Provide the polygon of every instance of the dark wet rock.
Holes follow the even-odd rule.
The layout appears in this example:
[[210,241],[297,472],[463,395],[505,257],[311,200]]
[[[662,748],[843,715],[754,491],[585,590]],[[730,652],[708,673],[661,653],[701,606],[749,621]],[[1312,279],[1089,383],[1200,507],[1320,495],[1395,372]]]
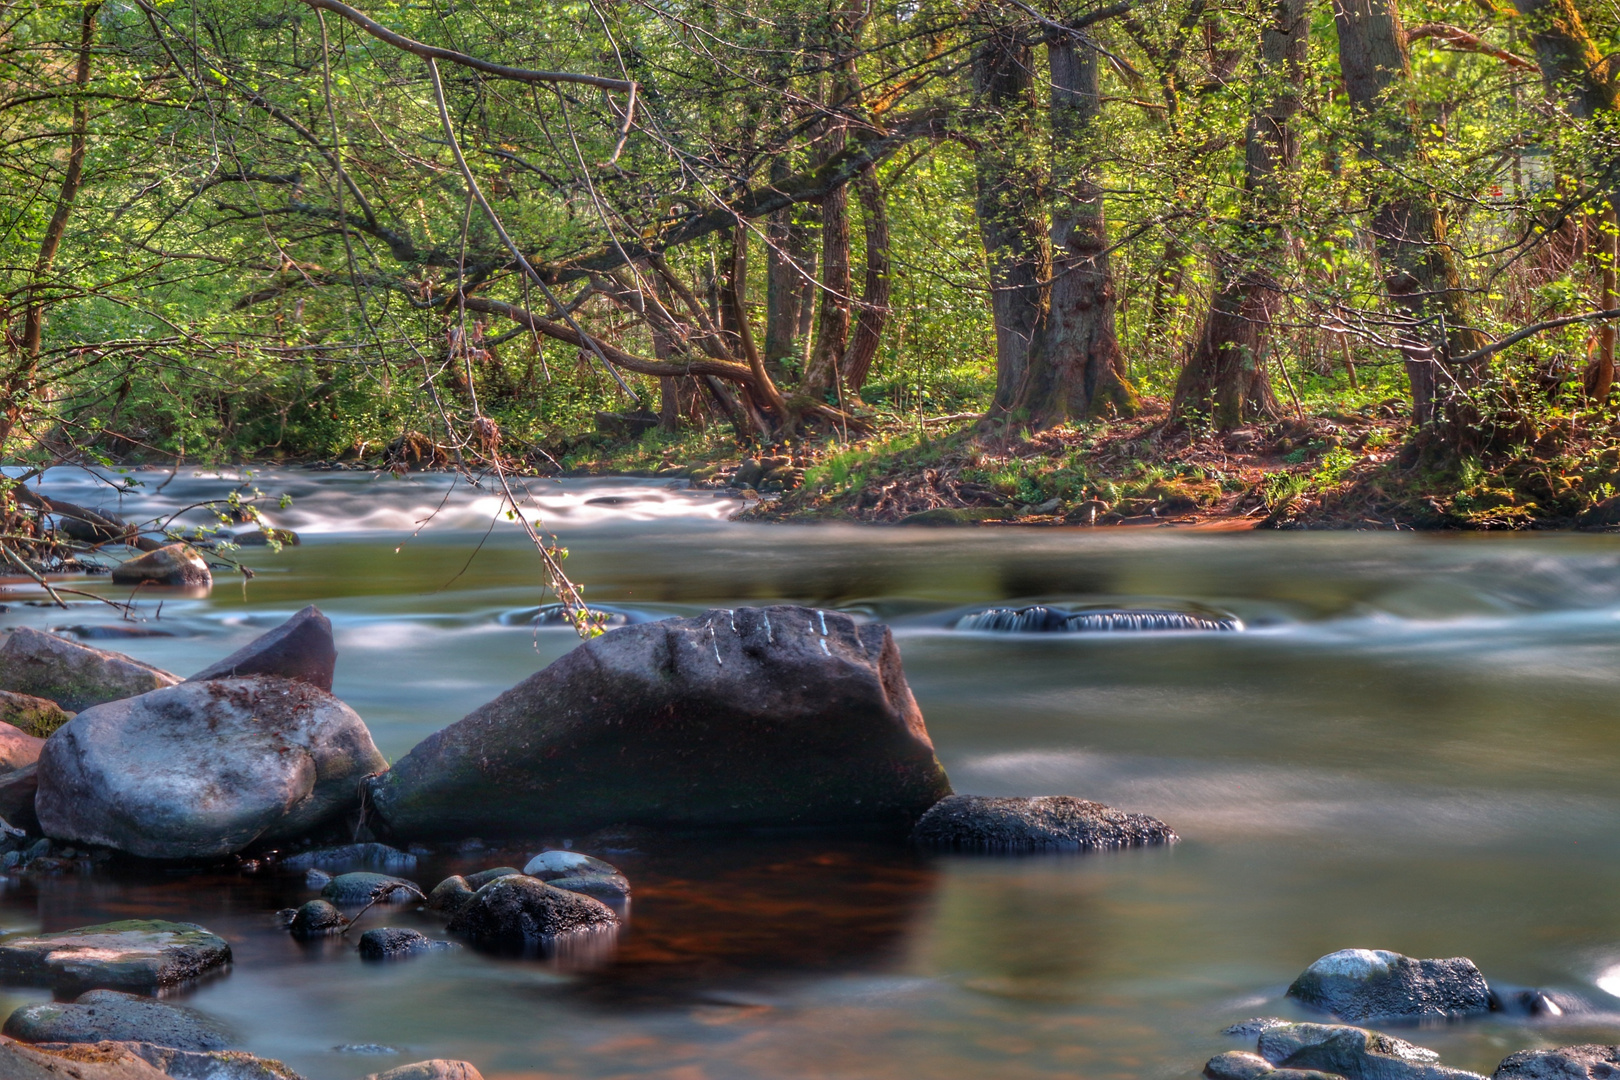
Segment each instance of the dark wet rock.
[[359,807],[359,780],[387,767],[362,720],[346,704],[308,683],[266,676],[187,683],[85,710],[51,737],[40,756],[37,809],[45,834],[110,847],[148,858],[208,858],[234,853],[251,844],[297,837]]
[[115,652],[93,648],[58,636],[22,626],[12,631],[0,651],[0,688],[53,701],[66,711],[75,712],[100,704],[139,695],[180,683],[179,677]]
[[1590,1003],[1575,995],[1559,991],[1492,983],[1489,988],[1492,1011],[1501,1012],[1515,1016],[1548,1017],[1585,1013],[1593,1011]]
[[50,1002],[24,1006],[14,1011],[4,1024],[3,1034],[21,1041],[33,1043],[85,1043],[105,1040],[142,1041],[179,1049],[201,1051],[226,1049],[233,1040],[218,1024],[199,1012],[144,997],[112,990],[96,990],[83,994],[72,1003]]
[[416,954],[450,948],[452,943],[433,940],[414,930],[401,928],[384,927],[370,930],[361,935],[358,947],[361,957],[370,960],[386,960],[403,958]]
[[11,771],[35,764],[45,740],[30,734],[8,723],[0,722],[0,771]]
[[469,875],[465,878],[467,885],[475,892],[487,884],[501,877],[522,873],[523,872],[511,867],[499,867]]
[[1102,633],[1125,632],[1201,631],[1219,632],[1241,630],[1242,623],[1234,618],[1175,611],[1133,610],[1098,610],[1074,612],[1035,605],[1021,608],[992,608],[962,616],[955,624],[957,629],[1017,633]]
[[322,898],[338,906],[355,906],[373,902],[388,903],[404,902],[423,896],[418,885],[402,878],[367,872],[354,872],[340,875],[332,879],[322,890]]
[[174,985],[204,975],[230,962],[232,952],[225,940],[194,924],[149,920],[126,920],[46,934],[0,937],[0,978],[64,990],[112,989],[147,990]]
[[914,842],[930,847],[998,852],[1101,850],[1174,843],[1180,838],[1164,822],[1144,814],[1127,813],[1099,803],[1066,796],[1024,797],[997,797],[951,795],[930,808],[917,823],[912,835]]
[[728,482],[728,486],[737,488],[750,487],[757,487],[764,475],[764,468],[758,460],[753,458],[746,458],[737,466]]
[[[1344,1077],[1348,1080],[1482,1080],[1476,1074],[1443,1066],[1435,1052],[1382,1033],[1348,1025],[1284,1024],[1269,1029],[1258,1038],[1259,1055],[1280,1069],[1311,1070]],[[1270,1080],[1277,1080],[1276,1074],[1270,1074]]]
[[930,526],[934,527],[975,524],[980,522],[1010,520],[1016,516],[1016,511],[1008,507],[972,507],[954,508],[940,507],[913,513],[899,519],[897,524],[903,526]]
[[328,692],[332,689],[337,654],[330,621],[312,604],[304,608],[289,619],[223,659],[192,676],[187,682],[195,682],[258,675],[277,676],[310,684]]
[[55,633],[72,635],[82,640],[126,640],[156,638],[171,638],[176,636],[175,632],[165,629],[129,624],[76,624],[52,628]]
[[63,709],[55,702],[46,698],[8,691],[0,691],[0,722],[12,726],[25,733],[42,739],[47,737],[71,718],[74,714]]
[[1473,962],[1465,958],[1418,960],[1383,950],[1345,949],[1320,958],[1295,980],[1286,993],[1307,1006],[1356,1023],[1427,1018],[1452,1018],[1489,1013],[1492,999],[1486,981]]
[[527,863],[523,872],[551,884],[555,887],[611,901],[627,898],[631,892],[629,881],[616,867],[604,861],[578,852],[553,850],[541,853]]
[[130,1051],[125,1043],[96,1044],[94,1049],[75,1044],[60,1044],[61,1053],[52,1053],[49,1048],[28,1045],[8,1039],[0,1039],[0,1076],[8,1080],[173,1080],[164,1073]]
[[430,911],[451,914],[458,910],[475,894],[476,890],[471,887],[467,879],[458,875],[443,880],[428,894],[426,905]]
[[447,931],[465,936],[477,944],[497,948],[523,948],[564,934],[612,928],[619,923],[618,915],[598,900],[556,888],[534,878],[520,875],[500,878],[477,891],[448,921]]
[[463,1061],[434,1059],[400,1066],[385,1072],[368,1076],[363,1080],[483,1080],[482,1074],[471,1064]]
[[182,586],[207,586],[212,584],[212,577],[205,559],[191,546],[181,543],[172,543],[125,562],[113,568],[111,578],[114,585]]
[[1251,1039],[1256,1039],[1264,1032],[1274,1027],[1285,1026],[1291,1022],[1275,1017],[1259,1017],[1250,1019],[1229,1026],[1222,1030],[1222,1034],[1227,1036]]
[[426,739],[370,786],[371,802],[387,831],[400,838],[533,834],[623,823],[659,826],[905,826],[949,791],[887,626],[859,624],[844,614],[780,606],[713,611],[697,617],[619,628],[589,641],[465,718]]
[[1256,1054],[1234,1051],[1221,1054],[1211,1059],[1204,1067],[1203,1076],[1211,1080],[1255,1080],[1275,1071],[1275,1067],[1265,1059]]
[[1492,1075],[1492,1080],[1601,1080],[1620,1077],[1620,1046],[1586,1044],[1539,1050],[1520,1051],[1509,1056],[1500,1063]]
[[317,889],[324,889],[331,881],[334,875],[319,869],[311,869],[305,872],[305,881],[306,887]]
[[380,843],[359,843],[308,850],[284,857],[280,861],[281,867],[295,872],[315,868],[326,870],[340,870],[364,868],[387,870],[413,870],[417,863],[417,856]]
[[297,909],[290,922],[288,929],[295,938],[306,939],[327,936],[340,932],[348,925],[348,921],[332,903],[322,898],[307,902]]

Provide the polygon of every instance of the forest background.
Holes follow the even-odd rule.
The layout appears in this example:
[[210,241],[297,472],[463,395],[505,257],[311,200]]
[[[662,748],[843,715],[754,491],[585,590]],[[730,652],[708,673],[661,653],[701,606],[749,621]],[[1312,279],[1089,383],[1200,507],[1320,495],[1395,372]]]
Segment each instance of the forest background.
[[637,468],[786,492],[771,513],[949,520],[1151,521],[1219,515],[1250,522],[1499,527],[1620,524],[1620,435],[1613,412],[1619,6],[1594,0],[1140,0],[1109,3],[605,0],[342,4],[333,0],[12,0],[0,7],[0,456],[9,463],[288,460],[526,470]]

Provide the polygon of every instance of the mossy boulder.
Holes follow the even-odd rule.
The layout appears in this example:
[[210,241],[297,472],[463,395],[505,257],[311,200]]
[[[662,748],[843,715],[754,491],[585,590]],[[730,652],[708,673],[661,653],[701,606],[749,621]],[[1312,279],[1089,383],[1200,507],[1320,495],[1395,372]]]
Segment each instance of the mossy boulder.
[[19,934],[0,938],[0,979],[61,990],[113,989],[147,991],[182,983],[229,964],[232,955],[227,941],[195,924],[153,920],[125,920],[45,934]]
[[24,626],[13,630],[0,648],[0,689],[49,700],[71,713],[97,705],[135,696],[180,683],[179,677],[119,653],[94,648]]

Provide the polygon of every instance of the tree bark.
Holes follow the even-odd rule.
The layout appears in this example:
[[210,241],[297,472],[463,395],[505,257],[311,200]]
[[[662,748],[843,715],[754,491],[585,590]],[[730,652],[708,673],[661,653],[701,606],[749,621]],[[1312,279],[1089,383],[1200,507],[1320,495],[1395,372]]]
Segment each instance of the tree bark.
[[1039,210],[1043,187],[1038,169],[1032,165],[1035,103],[1032,46],[1020,29],[993,26],[972,57],[975,103],[987,116],[980,132],[975,156],[976,212],[987,260],[996,343],[996,388],[992,411],[1004,413],[1012,409],[1028,366],[1030,344],[1048,305],[1051,262],[1046,231]]
[[1205,416],[1216,430],[1226,431],[1251,419],[1275,415],[1278,409],[1267,369],[1272,323],[1283,299],[1271,267],[1286,251],[1285,201],[1278,175],[1296,168],[1299,143],[1292,124],[1301,102],[1308,37],[1307,0],[1275,0],[1271,21],[1262,28],[1257,76],[1264,97],[1248,125],[1245,149],[1244,250],[1216,255],[1216,290],[1198,342],[1178,381],[1171,412],[1178,417]]
[[1468,394],[1482,373],[1478,361],[1463,368],[1451,360],[1474,352],[1483,342],[1482,335],[1468,327],[1464,300],[1443,216],[1431,192],[1414,189],[1404,167],[1421,163],[1416,111],[1410,95],[1410,62],[1396,0],[1334,0],[1340,62],[1349,103],[1359,123],[1360,150],[1374,168],[1368,170],[1373,233],[1386,289],[1393,304],[1408,320],[1398,333],[1412,392],[1414,420],[1421,425],[1446,419],[1452,437],[1460,437],[1468,424]]
[[[803,363],[801,314],[810,304],[810,278],[814,273],[808,230],[796,220],[795,208],[787,207],[768,216],[766,228],[767,313],[764,352],[765,363],[773,378],[785,384],[790,376],[783,359],[797,355],[796,367]],[[786,164],[779,159],[772,166],[772,180],[786,180]]]
[[[47,307],[47,280],[51,274],[82,183],[88,128],[88,104],[82,93],[74,93],[69,151],[54,210],[41,240],[24,303],[23,327],[12,366],[6,378],[4,409],[0,416],[0,452],[9,449],[9,442],[24,413],[26,397],[31,394],[38,376],[38,362]],[[101,3],[87,3],[81,9],[80,34],[72,84],[76,92],[82,92],[89,82],[97,16]]]
[[1108,242],[1101,193],[1091,175],[1087,138],[1100,109],[1097,51],[1068,33],[1052,37],[1047,46],[1051,83],[1050,103],[1054,166],[1051,223],[1052,274],[1048,308],[1036,328],[1025,371],[1011,410],[1013,416],[1037,430],[1101,414],[1132,415],[1140,404],[1126,377],[1115,326],[1116,294],[1107,252]]
[[859,304],[859,313],[853,337],[840,362],[846,393],[858,398],[880,345],[882,332],[890,314],[891,279],[890,238],[885,198],[874,167],[856,177],[855,186],[862,206],[865,240],[863,292]]

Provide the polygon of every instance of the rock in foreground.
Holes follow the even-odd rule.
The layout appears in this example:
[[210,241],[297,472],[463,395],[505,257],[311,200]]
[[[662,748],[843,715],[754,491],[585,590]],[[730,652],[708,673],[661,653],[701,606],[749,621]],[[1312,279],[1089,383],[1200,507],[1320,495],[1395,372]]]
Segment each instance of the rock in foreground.
[[379,1074],[371,1074],[363,1080],[483,1080],[482,1074],[468,1062],[442,1059],[434,1059],[401,1066]]
[[388,960],[401,959],[417,954],[451,948],[451,943],[429,939],[418,931],[402,928],[383,927],[369,930],[361,936],[358,946],[359,955],[366,960]]
[[39,761],[37,809],[42,829],[51,837],[107,846],[148,858],[181,859],[225,856],[256,842],[298,837],[358,807],[360,778],[387,767],[361,719],[340,700],[306,683],[266,675],[182,684],[83,711],[48,740]]
[[183,1050],[204,1051],[226,1049],[232,1040],[220,1026],[198,1012],[139,996],[111,990],[96,990],[83,994],[73,1003],[49,1002],[25,1006],[14,1011],[4,1024],[3,1034],[29,1043],[91,1043],[106,1040],[147,1042]]
[[1592,1080],[1620,1076],[1620,1046],[1587,1044],[1540,1050],[1522,1051],[1511,1055],[1502,1061],[1492,1075],[1492,1080]]
[[0,688],[52,701],[65,710],[75,712],[103,703],[135,696],[180,683],[178,677],[119,653],[94,648],[25,626],[12,631],[0,651]]
[[584,644],[459,722],[431,736],[371,785],[371,801],[386,830],[401,838],[519,835],[596,828],[615,823],[657,826],[907,826],[949,791],[888,629],[832,612],[782,606],[713,611],[700,616],[618,628]]
[[0,979],[64,990],[113,989],[148,991],[181,983],[210,972],[230,962],[232,952],[225,940],[196,925],[155,920],[127,920],[47,934],[0,937]]
[[35,764],[45,740],[29,734],[8,723],[0,722],[0,771],[10,771]]
[[178,586],[208,586],[212,584],[212,577],[206,561],[195,549],[184,543],[174,543],[149,552],[114,567],[111,576],[112,584],[119,585]]
[[64,1053],[58,1054],[0,1037],[0,1076],[8,1080],[173,1080],[169,1076],[136,1055],[123,1043],[97,1044],[94,1048],[72,1045],[61,1046]]
[[1203,1074],[1210,1080],[1396,1080],[1484,1080],[1476,1074],[1443,1066],[1435,1052],[1375,1031],[1344,1025],[1299,1024],[1269,1020],[1261,1031],[1255,1053],[1227,1052],[1209,1060]]
[[220,661],[195,674],[187,681],[194,682],[257,675],[270,675],[305,682],[327,692],[332,690],[337,655],[330,620],[311,604],[286,621]]
[[464,935],[475,943],[489,948],[523,949],[563,935],[587,931],[611,929],[619,923],[618,915],[598,900],[554,887],[531,877],[514,875],[501,878],[483,887],[456,910],[446,927],[449,932]]
[[0,722],[10,725],[25,733],[42,739],[47,737],[71,718],[72,714],[64,710],[54,701],[41,697],[9,691],[0,691]]
[[1483,1014],[1491,1011],[1491,995],[1486,981],[1473,962],[1465,958],[1418,960],[1385,950],[1345,949],[1318,959],[1288,987],[1287,995],[1308,1006],[1355,1023],[1430,1018],[1453,1018]]
[[1068,851],[1101,850],[1174,843],[1180,838],[1164,823],[1148,815],[1128,813],[1091,801],[1064,796],[998,798],[952,794],[925,812],[913,831],[913,842],[930,847],[997,852]]

